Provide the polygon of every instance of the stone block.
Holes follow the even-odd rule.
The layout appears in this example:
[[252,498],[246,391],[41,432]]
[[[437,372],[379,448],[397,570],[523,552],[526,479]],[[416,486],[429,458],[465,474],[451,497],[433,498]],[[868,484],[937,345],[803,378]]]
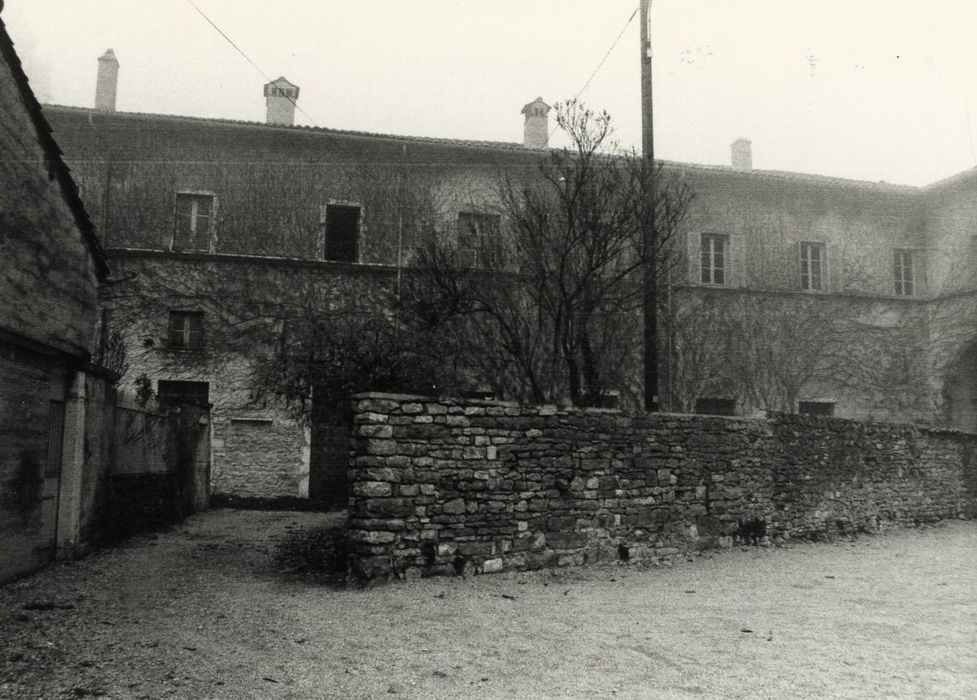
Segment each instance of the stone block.
[[366,510],[372,516],[382,517],[403,518],[415,515],[413,503],[408,499],[402,498],[377,498],[365,500]]
[[367,423],[357,426],[356,431],[357,435],[364,437],[389,438],[393,436],[393,427],[388,424],[383,424]]
[[350,539],[356,542],[361,542],[367,544],[388,544],[396,541],[396,534],[386,531],[355,531],[350,534]]
[[367,498],[383,497],[392,495],[392,487],[390,483],[377,481],[360,481],[353,483],[352,490],[355,495]]
[[401,478],[401,474],[399,470],[387,468],[368,468],[363,470],[363,473],[370,479],[376,482],[399,482]]
[[466,504],[464,499],[458,498],[449,501],[443,505],[443,512],[450,515],[460,515],[466,513]]
[[485,561],[482,566],[482,572],[486,574],[493,573],[497,573],[503,571],[503,562],[502,558],[496,558],[494,559],[490,559]]

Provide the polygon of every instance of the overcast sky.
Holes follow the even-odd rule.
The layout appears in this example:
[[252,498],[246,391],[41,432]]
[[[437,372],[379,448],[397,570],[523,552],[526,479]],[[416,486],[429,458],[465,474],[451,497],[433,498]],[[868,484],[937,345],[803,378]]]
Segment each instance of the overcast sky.
[[[655,0],[652,7],[656,156],[698,163],[729,163],[729,144],[739,136],[753,140],[754,167],[923,185],[977,165],[973,136],[977,123],[977,2],[956,0]],[[522,139],[521,107],[539,95],[551,103],[577,95],[638,6],[635,0],[349,0],[193,0],[271,79],[283,75],[301,87],[297,123],[384,133],[509,141]],[[184,0],[6,0],[3,17],[41,101],[92,107],[98,55],[113,47],[121,63],[118,109],[263,121],[262,77]],[[636,16],[582,97],[589,105],[611,112],[620,142],[640,146],[639,22]]]

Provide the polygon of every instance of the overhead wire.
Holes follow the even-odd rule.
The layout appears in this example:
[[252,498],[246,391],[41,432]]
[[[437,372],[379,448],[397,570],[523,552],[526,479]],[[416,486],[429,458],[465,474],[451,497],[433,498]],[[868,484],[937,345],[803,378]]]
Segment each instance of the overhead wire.
[[[632,23],[640,8],[640,2],[634,10],[622,28],[587,79],[574,96],[573,100],[577,100],[584,93],[616,47],[622,37]],[[551,139],[559,127],[558,123],[550,131],[549,136]]]
[[[640,3],[635,8],[622,28],[579,90],[572,99],[577,100],[587,89],[606,62],[637,15],[640,8]],[[208,16],[201,10],[193,0],[185,0],[225,41],[227,41],[268,83],[272,82],[268,74],[236,43]],[[322,130],[322,127],[297,104],[297,100],[291,96],[285,95],[292,105],[316,127]],[[324,134],[329,138],[340,148],[345,148],[327,131],[323,130]],[[555,125],[549,133],[549,137],[553,136],[559,127]]]

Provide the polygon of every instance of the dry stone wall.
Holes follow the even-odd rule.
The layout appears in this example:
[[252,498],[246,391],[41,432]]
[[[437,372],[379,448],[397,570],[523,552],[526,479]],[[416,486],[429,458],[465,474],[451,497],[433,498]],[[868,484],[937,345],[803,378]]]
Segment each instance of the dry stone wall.
[[977,435],[912,427],[780,414],[754,419],[671,414],[627,415],[617,411],[371,394],[355,397],[353,445],[350,470],[350,533],[353,573],[365,578],[481,571],[520,570],[618,560],[655,560],[710,547],[802,537],[821,537],[849,531],[864,531],[974,514]]

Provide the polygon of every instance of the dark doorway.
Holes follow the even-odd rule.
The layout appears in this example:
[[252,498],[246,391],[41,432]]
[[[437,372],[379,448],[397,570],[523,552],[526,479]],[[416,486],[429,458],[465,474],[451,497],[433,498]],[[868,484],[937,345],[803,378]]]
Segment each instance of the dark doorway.
[[948,369],[944,385],[944,409],[947,422],[951,427],[970,432],[977,432],[977,342],[972,342],[963,349]]
[[338,414],[334,408],[327,408],[322,401],[314,401],[311,435],[311,442],[309,472],[309,500],[319,505],[330,508],[345,508],[347,503],[347,475],[352,429],[351,416],[348,411]]

